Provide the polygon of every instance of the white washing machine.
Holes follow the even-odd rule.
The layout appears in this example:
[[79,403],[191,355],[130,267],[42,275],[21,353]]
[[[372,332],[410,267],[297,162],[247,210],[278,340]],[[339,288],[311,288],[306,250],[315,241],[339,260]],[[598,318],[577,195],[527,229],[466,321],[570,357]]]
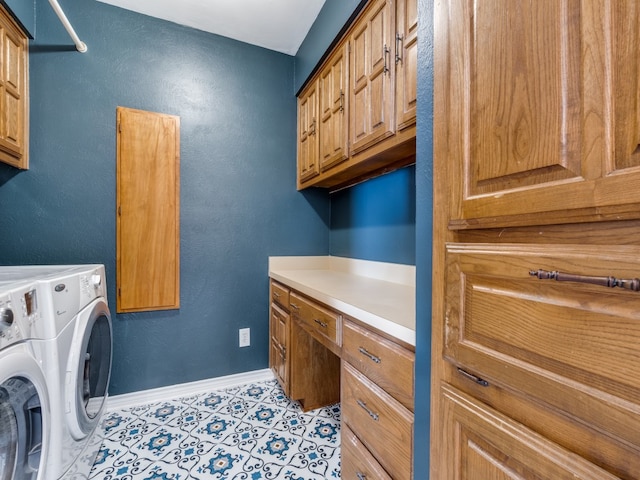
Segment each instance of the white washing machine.
[[48,480],[45,471],[45,463],[49,438],[51,417],[48,393],[44,373],[32,347],[31,337],[34,324],[40,321],[37,289],[35,285],[27,284],[14,278],[4,278],[0,277],[0,478],[4,480]]
[[[111,368],[112,343],[111,317],[107,302],[105,274],[103,265],[67,265],[22,267],[30,269],[31,279],[36,280],[41,319],[36,328],[36,335],[42,341],[32,342],[35,355],[41,362],[48,391],[51,412],[49,441],[45,467],[47,480],[87,478],[103,439],[100,421],[106,406],[107,391]],[[0,277],[4,267],[0,267]]]

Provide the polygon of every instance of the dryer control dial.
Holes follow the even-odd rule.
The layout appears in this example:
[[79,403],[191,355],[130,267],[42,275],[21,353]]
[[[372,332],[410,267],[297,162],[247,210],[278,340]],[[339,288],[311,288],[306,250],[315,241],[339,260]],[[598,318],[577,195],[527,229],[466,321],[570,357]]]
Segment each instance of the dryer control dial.
[[92,276],[91,274],[91,282],[95,289],[100,287],[102,282],[102,278],[101,275],[97,274],[93,274]]
[[8,307],[2,307],[0,310],[0,330],[3,330],[12,325],[14,320],[14,315],[12,309]]

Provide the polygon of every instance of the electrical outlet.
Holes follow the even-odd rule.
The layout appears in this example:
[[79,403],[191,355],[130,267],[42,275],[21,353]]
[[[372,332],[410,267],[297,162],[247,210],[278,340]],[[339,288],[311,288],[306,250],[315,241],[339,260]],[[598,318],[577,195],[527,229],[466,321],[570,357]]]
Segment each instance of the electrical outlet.
[[242,328],[244,329],[239,329],[239,347],[246,347],[250,346],[250,328]]

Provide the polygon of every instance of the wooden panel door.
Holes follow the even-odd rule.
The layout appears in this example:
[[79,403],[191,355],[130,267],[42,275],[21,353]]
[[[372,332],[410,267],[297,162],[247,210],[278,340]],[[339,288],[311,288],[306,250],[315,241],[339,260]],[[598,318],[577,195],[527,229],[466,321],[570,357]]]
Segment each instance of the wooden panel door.
[[312,82],[298,98],[298,156],[297,160],[298,170],[298,189],[304,183],[319,174],[319,164],[318,159],[319,155],[318,126],[318,80]]
[[124,312],[173,309],[179,308],[179,122],[179,117],[163,114],[118,107],[117,114],[117,312]]
[[442,438],[446,469],[439,478],[444,479],[467,480],[475,479],[490,480],[614,480],[618,478],[559,446],[467,395],[449,386],[443,386],[440,393],[444,407],[443,414],[438,421]]
[[350,131],[351,153],[357,153],[378,142],[395,134],[395,76],[392,64],[395,53],[395,7],[391,0],[375,0],[367,9],[355,26],[349,40],[351,46],[350,73]]
[[270,365],[277,379],[285,392],[289,392],[289,367],[287,361],[287,352],[289,343],[290,327],[290,315],[273,303],[271,304],[270,341]]
[[395,49],[396,81],[396,119],[398,132],[416,123],[417,89],[417,43],[418,23],[417,0],[397,0],[397,25]]
[[469,228],[567,222],[570,218],[581,221],[640,217],[640,36],[640,8],[637,1],[606,2],[599,0],[544,0],[532,2],[505,0],[482,1],[454,0],[443,3],[437,26],[443,34],[437,38],[447,56],[439,56],[435,68],[438,83],[446,86],[442,101],[447,103],[447,109],[438,121],[446,122],[451,184],[456,187],[450,228]]
[[319,76],[320,88],[320,122],[319,135],[320,157],[320,168],[324,171],[329,168],[340,163],[348,158],[348,128],[346,119],[348,118],[348,97],[346,97],[346,89],[348,81],[348,43],[337,48],[330,58]]
[[17,26],[5,9],[0,4],[0,161],[22,169],[28,169],[28,114],[29,110],[28,97],[28,41],[26,36]]

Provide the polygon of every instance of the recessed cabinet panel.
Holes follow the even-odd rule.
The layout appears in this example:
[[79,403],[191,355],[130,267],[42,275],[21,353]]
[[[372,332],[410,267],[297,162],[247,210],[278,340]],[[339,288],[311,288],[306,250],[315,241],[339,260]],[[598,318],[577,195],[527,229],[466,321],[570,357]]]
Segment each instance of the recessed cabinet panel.
[[28,114],[29,110],[28,93],[28,42],[24,33],[17,26],[5,9],[0,5],[0,131],[0,161],[21,169],[28,169]]
[[448,386],[443,386],[440,392],[444,406],[444,413],[440,419],[441,432],[444,451],[447,459],[447,470],[441,478],[452,479],[517,480],[614,480],[618,478],[548,440],[471,397]]
[[514,3],[508,0],[478,2],[458,1],[446,3],[446,19],[439,23],[444,30],[439,38],[447,45],[448,59],[436,65],[436,74],[441,76],[444,90],[441,100],[447,103],[447,110],[437,117],[447,124],[447,146],[450,181],[462,185],[453,207],[450,228],[459,229],[565,223],[568,218],[581,222],[640,218],[640,59],[640,6],[633,0],[614,2],[567,0]]
[[348,54],[347,43],[339,47],[329,60],[326,66],[320,74],[320,115],[321,119],[319,131],[320,149],[320,166],[323,171],[347,159],[348,155],[348,98],[347,93],[348,71]]
[[179,287],[179,117],[163,114],[118,107],[117,114],[117,312],[175,309],[180,306]]
[[447,248],[447,274],[445,358],[495,385],[520,392],[526,397],[568,414],[624,442],[640,446],[640,418],[637,405],[640,389],[640,293],[620,287],[612,288],[579,281],[559,281],[532,276],[529,272],[561,272],[589,279],[634,279],[640,269],[640,253],[636,247],[616,247],[541,245],[450,244]]
[[351,152],[356,153],[394,134],[396,129],[393,115],[395,111],[393,66],[395,19],[393,4],[388,0],[376,0],[358,23],[350,38],[352,49],[350,82],[351,80],[351,103],[353,107],[350,119]]
[[397,26],[395,52],[396,84],[396,108],[397,130],[401,130],[415,124],[416,120],[417,92],[417,41],[418,23],[417,0],[397,0]]

